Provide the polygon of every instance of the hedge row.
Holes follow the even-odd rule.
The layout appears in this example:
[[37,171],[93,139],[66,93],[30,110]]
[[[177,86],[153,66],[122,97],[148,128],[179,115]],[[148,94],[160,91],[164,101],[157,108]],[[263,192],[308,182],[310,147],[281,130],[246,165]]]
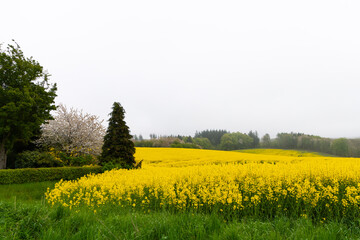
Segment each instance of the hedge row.
[[21,183],[34,182],[51,181],[63,179],[64,180],[74,180],[90,173],[99,173],[103,172],[102,167],[100,166],[94,166],[90,167],[67,167],[45,168],[34,168],[12,169],[8,169],[0,170],[0,184],[8,184]]

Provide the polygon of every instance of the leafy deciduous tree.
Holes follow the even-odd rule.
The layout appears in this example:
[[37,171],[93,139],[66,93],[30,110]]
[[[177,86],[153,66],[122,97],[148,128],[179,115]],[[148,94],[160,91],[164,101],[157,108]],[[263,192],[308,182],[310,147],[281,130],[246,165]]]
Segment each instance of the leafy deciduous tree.
[[298,139],[299,137],[305,135],[301,133],[296,133],[290,132],[292,133],[278,133],[277,135],[277,139],[278,147],[286,149],[296,149],[298,145]]
[[232,133],[228,133],[223,135],[221,139],[220,145],[221,149],[226,150],[233,150],[249,148],[251,147],[253,140],[252,138],[245,134],[239,132],[236,132]]
[[205,131],[197,132],[196,131],[195,138],[208,138],[213,146],[216,147],[217,147],[220,145],[221,139],[224,134],[229,133],[228,131],[224,130],[203,130]]
[[271,139],[269,134],[267,133],[262,137],[261,142],[261,146],[265,148],[269,148],[271,145]]
[[194,138],[193,140],[194,144],[196,144],[200,146],[201,148],[206,149],[213,149],[214,147],[211,143],[209,139],[207,138]]
[[31,58],[25,58],[19,46],[18,44],[10,45],[4,50],[0,49],[0,169],[6,168],[7,153],[12,147],[14,143],[17,139],[28,141],[46,120],[51,119],[50,111],[55,110],[54,99],[56,96],[56,84],[49,84],[49,75],[44,71],[42,66],[36,61]]
[[338,138],[340,139],[336,139],[332,142],[331,147],[332,153],[335,155],[347,157],[349,156],[349,151],[348,140],[345,138]]
[[257,131],[250,131],[248,134],[248,136],[252,138],[253,139],[252,146],[253,148],[257,148],[259,146],[260,140],[258,136],[258,135]]

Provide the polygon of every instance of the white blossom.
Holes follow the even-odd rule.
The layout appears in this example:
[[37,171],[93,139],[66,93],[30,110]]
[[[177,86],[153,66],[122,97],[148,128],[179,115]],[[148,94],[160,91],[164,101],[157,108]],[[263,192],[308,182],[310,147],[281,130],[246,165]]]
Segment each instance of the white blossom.
[[49,122],[41,126],[42,134],[40,139],[36,142],[44,146],[51,147],[67,153],[73,156],[86,154],[95,155],[100,155],[103,142],[103,138],[105,134],[105,129],[102,124],[103,121],[100,121],[98,116],[92,115],[73,108],[67,109],[66,105],[60,104],[57,109],[53,120],[47,121]]

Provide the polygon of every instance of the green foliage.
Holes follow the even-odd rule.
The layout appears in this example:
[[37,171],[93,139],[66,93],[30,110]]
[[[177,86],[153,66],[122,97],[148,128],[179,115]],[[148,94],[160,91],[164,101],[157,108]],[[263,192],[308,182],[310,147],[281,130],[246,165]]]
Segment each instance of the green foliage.
[[267,133],[262,137],[261,142],[261,147],[266,148],[270,148],[271,146],[271,139],[269,134]]
[[37,62],[31,58],[25,58],[19,46],[16,43],[16,46],[8,45],[6,50],[0,49],[0,140],[0,169],[6,167],[6,157],[7,151],[11,150],[14,143],[17,139],[28,141],[46,120],[51,119],[50,111],[55,110],[54,99],[56,96],[56,85],[50,85],[48,81],[49,75],[43,71],[43,67]]
[[185,143],[175,142],[171,144],[171,147],[174,148],[187,148],[198,149],[201,147],[197,145],[192,143]]
[[186,143],[193,143],[193,138],[190,136],[186,137],[185,136],[182,140]]
[[171,147],[171,144],[178,142],[182,142],[177,138],[171,137],[159,137],[157,139],[153,139],[149,140],[153,143],[153,147]]
[[257,131],[250,131],[248,134],[248,136],[252,138],[253,140],[251,146],[252,148],[256,148],[259,147],[260,143],[260,139],[259,139]]
[[356,139],[348,139],[349,151],[349,156],[354,157],[360,157],[360,139],[358,138]]
[[198,137],[200,138],[194,138],[193,140],[194,144],[200,145],[199,146],[203,149],[214,149],[214,146],[213,146],[208,138],[202,138]]
[[41,133],[40,132],[40,128],[38,132],[34,132],[35,135],[29,140],[31,141],[26,141],[22,139],[17,139],[14,143],[12,148],[8,151],[7,156],[7,168],[11,168],[12,169],[16,168],[15,164],[19,154],[25,151],[34,151],[39,149],[35,142],[39,137]]
[[209,140],[205,138],[199,138],[183,137],[181,140],[178,135],[178,137],[173,137],[169,136],[171,137],[159,137],[155,139],[145,140],[139,141],[135,141],[135,146],[138,147],[162,147],[183,148],[192,148],[197,149],[202,148],[209,149],[213,148]]
[[262,147],[268,147],[284,149],[295,149],[311,151],[319,152],[327,154],[332,154],[337,156],[348,157],[356,157],[360,156],[360,140],[354,139],[349,139],[343,138],[335,139],[323,138],[318,136],[308,135],[300,133],[277,133],[277,138],[269,143],[269,141],[267,138],[267,144],[262,143]]
[[[325,154],[332,155],[352,157],[360,157],[360,139],[347,139],[347,143],[348,147],[345,146],[341,147],[335,139],[323,138],[319,136],[309,135],[301,133],[278,133],[276,139],[271,139],[269,134],[265,134],[262,138],[260,144],[257,131],[251,131],[246,135],[253,139],[251,144],[246,141],[248,138],[243,139],[225,134],[237,134],[235,133],[230,133],[224,130],[206,130],[201,132],[196,132],[195,137],[177,135],[179,136],[158,136],[155,134],[151,134],[151,140],[141,140],[138,138],[135,142],[135,147],[176,147],[180,148],[195,147],[190,145],[181,145],[184,143],[192,143],[199,146],[203,149],[211,149],[232,150],[261,147],[262,148],[292,149],[305,150],[305,151],[318,152]],[[214,145],[211,142],[218,142],[216,140],[219,136],[224,137],[222,144]],[[219,143],[221,143],[221,139],[220,137]],[[241,145],[238,141],[242,142]]]
[[96,165],[98,161],[95,156],[89,155],[69,156],[67,153],[50,151],[48,152],[39,151],[35,150],[36,151],[25,151],[21,153],[16,155],[17,156],[15,162],[15,168],[31,168],[54,167],[73,166],[77,166]]
[[129,129],[124,120],[125,111],[121,105],[116,101],[113,105],[111,116],[109,120],[109,125],[106,134],[104,138],[104,142],[100,159],[101,164],[103,165],[106,163],[111,162],[115,164],[119,164],[123,166],[127,166],[134,167],[136,162],[134,157],[135,151],[135,144],[131,141],[132,137],[130,134]]
[[99,162],[98,161],[95,156],[89,154],[85,155],[71,156],[70,157],[67,153],[61,152],[58,154],[61,161],[64,165],[65,166],[78,166],[95,165]]
[[109,171],[113,169],[118,169],[122,168],[120,164],[118,163],[111,162],[107,162],[103,164],[102,169],[105,173],[105,171]]
[[31,151],[25,151],[19,154],[18,153],[15,163],[15,167],[18,168],[31,168],[52,167],[59,167],[64,166],[64,163],[58,159],[57,160],[54,156],[47,152]]
[[220,146],[221,149],[226,150],[235,150],[240,149],[251,148],[251,147],[253,143],[253,139],[247,135],[239,132],[234,132],[236,133],[228,133],[223,135],[221,139]]
[[348,140],[345,138],[340,138],[335,140],[334,140],[331,145],[331,148],[332,154],[340,156],[347,157],[349,156],[349,151]]
[[315,139],[311,136],[307,135],[303,135],[299,137],[298,138],[297,145],[297,149],[306,149],[310,150],[314,149],[315,141]]
[[205,131],[197,132],[196,131],[195,138],[208,138],[211,143],[214,147],[218,147],[219,144],[220,146],[221,139],[224,134],[229,133],[228,131],[224,130],[203,130]]
[[331,148],[330,148],[332,140],[328,138],[324,138],[317,136],[309,135],[298,133],[278,133],[276,139],[271,140],[268,134],[264,135],[262,139],[261,147],[266,148],[292,149],[296,149],[303,150],[319,152],[330,154],[332,153]]
[[154,141],[152,140],[140,140],[138,141],[137,141],[134,143],[136,147],[154,147]]
[[46,168],[36,168],[14,169],[10,169],[0,170],[0,184],[26,183],[30,182],[34,182],[51,181],[63,179],[64,180],[74,180],[90,173],[101,173],[103,169],[99,166],[92,166],[90,167],[68,167]]
[[279,133],[278,132],[276,141],[277,141],[278,148],[287,149],[296,149],[298,145],[298,138],[299,136],[303,136],[305,134],[299,133]]
[[135,141],[135,146],[138,147],[171,147],[172,143],[173,144],[183,143],[183,141],[177,137],[173,137],[169,136],[171,137],[162,137],[154,138],[149,140]]
[[327,153],[331,153],[331,140],[326,138],[319,138],[315,143],[315,149],[313,150],[320,152]]
[[127,165],[124,161],[118,161],[114,160],[114,161],[104,163],[103,167],[102,165],[102,169],[103,173],[105,171],[109,171],[113,169],[132,169],[136,166],[131,165]]

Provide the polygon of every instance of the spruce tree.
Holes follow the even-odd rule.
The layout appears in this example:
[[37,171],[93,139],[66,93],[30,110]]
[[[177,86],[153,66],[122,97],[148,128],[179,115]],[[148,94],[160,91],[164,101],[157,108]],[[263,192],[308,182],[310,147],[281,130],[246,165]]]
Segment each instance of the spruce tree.
[[113,105],[112,111],[110,115],[109,124],[107,131],[104,137],[104,143],[102,149],[102,153],[100,159],[101,164],[104,165],[107,163],[112,163],[116,165],[120,165],[126,168],[133,168],[136,162],[134,157],[135,149],[134,143],[131,141],[132,137],[129,132],[129,128],[124,120],[125,111],[119,102],[115,102]]

